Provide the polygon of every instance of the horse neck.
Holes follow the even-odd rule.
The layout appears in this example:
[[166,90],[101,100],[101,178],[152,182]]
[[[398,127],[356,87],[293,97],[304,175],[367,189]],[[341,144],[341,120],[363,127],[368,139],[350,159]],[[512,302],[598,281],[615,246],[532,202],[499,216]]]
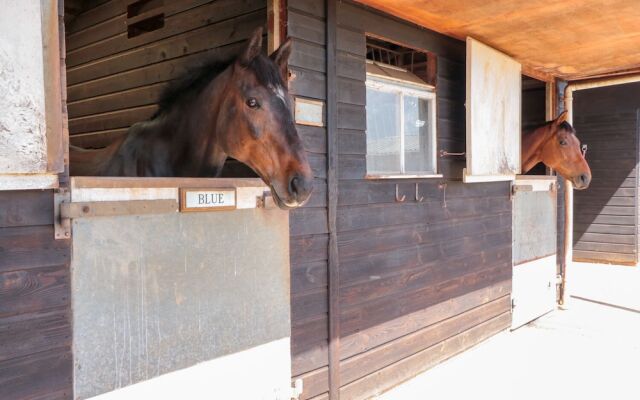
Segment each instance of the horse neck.
[[218,143],[218,134],[216,127],[219,116],[226,84],[226,75],[230,71],[226,70],[217,76],[191,101],[170,112],[164,122],[165,127],[164,131],[171,144],[172,151],[175,151],[174,167],[181,170],[183,175],[199,176],[204,171],[220,174],[226,155]]
[[522,145],[522,173],[525,173],[542,161],[541,155],[544,145],[553,133],[551,127],[546,125],[524,135]]

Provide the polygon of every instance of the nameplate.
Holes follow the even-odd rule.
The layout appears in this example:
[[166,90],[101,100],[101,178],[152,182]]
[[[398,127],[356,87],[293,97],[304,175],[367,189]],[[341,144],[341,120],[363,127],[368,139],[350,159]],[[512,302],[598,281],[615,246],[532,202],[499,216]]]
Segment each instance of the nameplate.
[[180,188],[180,212],[195,212],[210,211],[231,210],[236,209],[236,188],[224,188],[218,189],[212,188],[202,189]]
[[295,120],[297,124],[322,127],[325,126],[324,115],[324,102],[296,97],[295,100]]

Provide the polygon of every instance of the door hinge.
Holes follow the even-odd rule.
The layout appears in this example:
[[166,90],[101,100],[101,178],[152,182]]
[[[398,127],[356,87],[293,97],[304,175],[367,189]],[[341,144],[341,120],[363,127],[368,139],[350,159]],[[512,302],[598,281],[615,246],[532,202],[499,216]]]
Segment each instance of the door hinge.
[[67,239],[71,238],[71,220],[62,216],[62,205],[70,203],[70,189],[61,187],[54,191],[54,237],[56,240]]

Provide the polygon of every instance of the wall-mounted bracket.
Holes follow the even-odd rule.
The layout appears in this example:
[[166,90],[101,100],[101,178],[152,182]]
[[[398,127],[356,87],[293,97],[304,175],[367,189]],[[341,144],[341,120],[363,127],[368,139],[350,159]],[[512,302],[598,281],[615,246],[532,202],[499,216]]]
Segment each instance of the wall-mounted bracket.
[[69,189],[61,187],[54,191],[54,237],[56,240],[65,239],[69,239],[71,236],[71,223],[70,219],[61,217],[62,204],[69,204],[71,198]]

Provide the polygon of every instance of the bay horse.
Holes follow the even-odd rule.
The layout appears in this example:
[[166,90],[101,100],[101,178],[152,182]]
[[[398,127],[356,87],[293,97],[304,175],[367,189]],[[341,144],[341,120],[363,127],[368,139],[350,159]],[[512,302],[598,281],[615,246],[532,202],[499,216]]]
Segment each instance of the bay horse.
[[302,206],[310,196],[313,185],[313,175],[292,116],[291,105],[286,83],[288,79],[287,62],[291,52],[291,40],[287,39],[269,58],[262,51],[262,28],[258,28],[252,35],[246,46],[234,60],[213,60],[177,79],[165,89],[160,98],[157,111],[149,120],[133,124],[126,134],[105,148],[92,150],[70,146],[70,175],[161,177],[219,177],[227,157],[232,157],[250,167],[271,189],[275,201],[280,208],[287,209]]
[[565,111],[556,119],[524,135],[522,139],[522,174],[526,173],[540,162],[555,170],[564,178],[572,182],[574,187],[579,190],[585,189],[589,186],[592,177],[590,168],[587,162],[574,129],[567,121],[567,112]]

